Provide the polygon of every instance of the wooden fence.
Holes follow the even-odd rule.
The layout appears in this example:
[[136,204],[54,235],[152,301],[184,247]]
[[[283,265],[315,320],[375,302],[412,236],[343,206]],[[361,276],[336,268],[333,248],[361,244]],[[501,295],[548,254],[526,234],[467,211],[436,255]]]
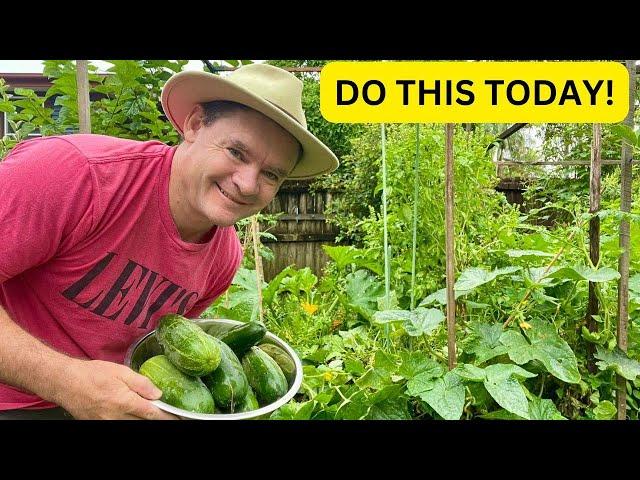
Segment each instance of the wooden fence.
[[277,213],[282,213],[275,228],[268,230],[278,240],[274,242],[266,240],[264,242],[274,253],[274,261],[264,261],[264,276],[267,281],[271,279],[285,267],[292,264],[299,268],[309,266],[316,275],[320,275],[329,259],[321,245],[335,245],[334,240],[338,232],[337,227],[326,222],[325,209],[331,200],[333,192],[327,191],[318,191],[314,194],[310,193],[309,188],[311,181],[285,181],[276,197],[263,212],[268,214]]

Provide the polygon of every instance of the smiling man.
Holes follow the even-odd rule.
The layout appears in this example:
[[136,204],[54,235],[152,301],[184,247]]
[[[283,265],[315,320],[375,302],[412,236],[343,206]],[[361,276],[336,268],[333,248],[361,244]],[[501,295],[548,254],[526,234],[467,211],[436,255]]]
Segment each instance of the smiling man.
[[273,198],[286,178],[308,178],[334,170],[339,165],[334,154],[308,131],[301,103],[302,83],[287,71],[264,64],[244,66],[225,78],[202,72],[182,72],[172,77],[163,88],[162,103],[165,114],[184,139],[179,146],[173,148],[156,141],[140,142],[97,135],[74,135],[41,138],[20,143],[0,165],[0,371],[0,419],[27,418],[65,418],[152,419],[173,418],[150,403],[162,394],[147,378],[122,365],[128,346],[155,327],[160,316],[175,312],[194,319],[228,288],[242,260],[242,250],[233,224],[262,210]]

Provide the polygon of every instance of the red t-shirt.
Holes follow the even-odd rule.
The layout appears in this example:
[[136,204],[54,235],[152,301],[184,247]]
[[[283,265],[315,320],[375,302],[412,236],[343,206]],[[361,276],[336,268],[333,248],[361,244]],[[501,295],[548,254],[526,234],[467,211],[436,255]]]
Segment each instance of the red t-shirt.
[[[0,303],[14,321],[29,333],[55,349],[77,358],[106,360],[122,364],[127,349],[135,340],[154,329],[160,316],[175,312],[194,319],[229,287],[242,259],[242,249],[234,227],[213,227],[206,243],[196,244],[182,241],[171,215],[169,205],[169,178],[175,149],[156,141],[141,142],[96,135],[70,135],[33,139],[17,145],[0,165]],[[0,383],[0,410],[29,407],[44,408],[56,406],[33,395]]]

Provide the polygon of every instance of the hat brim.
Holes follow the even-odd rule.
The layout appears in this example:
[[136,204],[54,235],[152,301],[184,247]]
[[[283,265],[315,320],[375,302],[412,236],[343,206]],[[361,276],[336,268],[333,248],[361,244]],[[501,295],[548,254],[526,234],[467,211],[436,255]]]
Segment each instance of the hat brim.
[[161,100],[163,109],[167,117],[177,131],[183,136],[183,127],[185,118],[197,104],[218,100],[233,101],[247,106],[262,113],[277,123],[299,141],[303,151],[302,156],[287,179],[303,179],[310,178],[333,171],[339,166],[338,160],[331,150],[288,114],[274,105],[244,88],[217,75],[198,71],[185,71],[175,75],[167,81],[162,91]]

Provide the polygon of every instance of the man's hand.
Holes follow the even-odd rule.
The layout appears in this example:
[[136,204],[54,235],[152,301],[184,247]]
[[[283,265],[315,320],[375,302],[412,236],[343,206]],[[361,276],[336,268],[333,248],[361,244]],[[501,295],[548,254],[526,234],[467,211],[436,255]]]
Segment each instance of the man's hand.
[[149,401],[159,399],[163,393],[146,377],[137,373],[125,366],[110,362],[95,360],[80,360],[72,359],[65,377],[59,380],[65,384],[59,388],[54,401],[64,408],[77,419],[148,419],[152,420],[169,419],[179,418],[161,410]]

